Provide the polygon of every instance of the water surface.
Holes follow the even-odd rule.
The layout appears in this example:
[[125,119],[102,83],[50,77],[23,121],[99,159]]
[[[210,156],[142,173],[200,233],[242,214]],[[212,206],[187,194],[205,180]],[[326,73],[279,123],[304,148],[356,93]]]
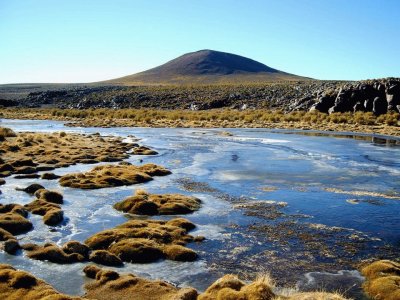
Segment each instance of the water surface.
[[[364,135],[355,137],[351,135],[327,136],[296,131],[257,129],[189,129],[153,128],[86,128],[66,127],[59,121],[1,120],[1,125],[19,131],[35,131],[46,132],[59,131],[89,133],[127,137],[133,135],[141,139],[139,143],[152,147],[160,153],[156,156],[131,156],[127,161],[137,164],[151,162],[165,166],[174,173],[168,177],[156,177],[152,182],[132,186],[86,191],[58,186],[57,181],[6,178],[7,183],[1,187],[0,203],[29,203],[33,198],[22,192],[16,192],[15,188],[37,182],[49,189],[59,189],[64,195],[66,203],[62,206],[67,220],[59,226],[51,227],[42,224],[40,216],[30,215],[35,229],[19,237],[20,241],[41,243],[52,241],[60,245],[71,239],[82,241],[98,231],[112,227],[136,216],[125,215],[113,209],[113,204],[134,193],[135,189],[145,189],[152,193],[166,193],[175,192],[196,196],[203,201],[202,209],[185,217],[198,225],[192,235],[204,235],[207,239],[202,243],[188,245],[200,254],[199,261],[186,263],[166,261],[149,264],[126,264],[121,270],[153,278],[161,278],[180,285],[189,285],[202,290],[221,275],[234,272],[251,279],[258,273],[271,272],[280,284],[295,283],[303,290],[318,288],[347,290],[348,294],[357,297],[362,279],[353,266],[359,260],[372,257],[393,257],[400,241],[400,151],[398,139]],[[1,252],[0,260],[31,272],[47,281],[61,291],[71,294],[81,294],[84,277],[81,271],[85,264],[60,265],[27,259],[23,254],[12,256]],[[53,171],[59,175],[91,169],[94,165],[78,165]]]

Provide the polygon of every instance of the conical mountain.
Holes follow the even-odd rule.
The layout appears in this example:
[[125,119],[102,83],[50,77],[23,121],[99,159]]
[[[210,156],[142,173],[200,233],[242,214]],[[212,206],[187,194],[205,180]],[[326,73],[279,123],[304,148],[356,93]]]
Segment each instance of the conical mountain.
[[241,83],[281,81],[304,80],[310,79],[299,76],[283,72],[251,59],[241,56],[229,53],[211,50],[201,50],[195,52],[187,53],[164,64],[146,71],[107,81],[109,83],[128,85],[143,84],[209,84]]

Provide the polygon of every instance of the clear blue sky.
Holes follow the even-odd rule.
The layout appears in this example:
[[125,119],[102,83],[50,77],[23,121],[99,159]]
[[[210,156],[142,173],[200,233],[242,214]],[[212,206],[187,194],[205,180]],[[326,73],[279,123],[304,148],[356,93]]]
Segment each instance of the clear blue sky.
[[0,83],[39,82],[87,82],[113,78],[138,72],[156,66],[187,52],[205,49],[225,51],[245,56],[259,61],[271,67],[295,74],[321,79],[363,79],[393,76],[400,77],[400,0],[285,0],[265,1],[237,0],[125,0],[90,1],[78,0],[0,0]]

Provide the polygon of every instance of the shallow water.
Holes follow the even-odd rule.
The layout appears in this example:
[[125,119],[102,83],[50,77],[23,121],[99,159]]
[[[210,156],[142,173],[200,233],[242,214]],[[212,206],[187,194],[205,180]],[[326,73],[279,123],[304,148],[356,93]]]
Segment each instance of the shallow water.
[[[35,230],[18,237],[24,242],[42,242],[51,241],[61,244],[72,239],[82,241],[98,231],[115,226],[134,216],[128,216],[114,210],[112,205],[130,195],[140,187],[152,193],[177,192],[196,196],[203,201],[202,208],[196,213],[184,216],[199,226],[192,235],[204,235],[207,239],[202,243],[188,245],[200,254],[199,261],[187,263],[164,261],[151,264],[126,264],[121,270],[153,278],[160,278],[182,285],[189,285],[202,290],[221,275],[230,272],[239,273],[250,280],[258,272],[271,272],[278,282],[295,284],[302,290],[318,288],[333,290],[340,288],[349,295],[359,298],[360,274],[354,270],[353,264],[362,259],[381,256],[390,258],[400,241],[400,154],[399,141],[394,138],[387,140],[366,135],[362,137],[311,135],[307,132],[258,129],[177,129],[145,128],[87,128],[65,127],[61,122],[49,121],[1,120],[0,125],[19,131],[59,131],[89,133],[99,132],[103,135],[135,136],[141,139],[140,143],[151,147],[158,151],[160,155],[145,157],[132,156],[127,160],[138,165],[140,160],[156,163],[171,169],[173,175],[157,178],[150,182],[133,186],[87,191],[60,187],[56,181],[6,178],[7,184],[1,187],[0,203],[29,203],[32,198],[22,192],[15,191],[15,187],[37,182],[49,189],[58,189],[64,194],[65,202],[63,206],[66,222],[54,228],[43,225],[40,216],[30,216]],[[82,272],[83,264],[59,265],[26,259],[23,254],[16,256],[0,253],[0,260],[29,271],[49,282],[62,292],[80,294],[84,278]],[[94,165],[78,165],[55,170],[56,175],[90,169]],[[279,215],[270,216],[271,208],[266,200],[287,203],[276,209]],[[246,208],[247,204],[260,204],[256,209]],[[370,192],[361,194],[356,191]]]

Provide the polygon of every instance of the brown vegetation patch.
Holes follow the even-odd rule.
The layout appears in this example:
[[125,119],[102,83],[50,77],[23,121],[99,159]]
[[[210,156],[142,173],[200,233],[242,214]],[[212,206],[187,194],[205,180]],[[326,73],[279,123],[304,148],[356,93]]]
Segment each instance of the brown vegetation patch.
[[60,293],[44,281],[39,279],[27,272],[14,269],[11,265],[1,264],[0,267],[0,299],[17,300],[25,299],[34,300],[48,299],[57,300],[77,300],[83,298],[68,296]]
[[21,234],[26,232],[32,229],[32,223],[26,219],[27,215],[27,210],[19,204],[8,204],[4,205],[0,204],[0,228],[12,234]]
[[162,215],[185,214],[191,213],[199,209],[201,201],[197,198],[178,194],[150,194],[143,190],[137,190],[134,196],[131,196],[113,205],[115,209],[128,213],[143,215]]
[[235,299],[251,300],[255,299],[272,300],[347,300],[340,295],[335,293],[317,292],[308,292],[304,293],[300,292],[294,293],[288,296],[284,296],[277,294],[273,291],[274,287],[274,281],[267,275],[261,276],[251,283],[247,284],[238,278],[237,276],[228,274],[217,280],[203,293],[199,295],[198,300]]
[[30,243],[22,245],[21,248],[27,252],[27,257],[38,260],[46,260],[55,263],[60,263],[60,264],[86,261],[89,256],[89,248],[85,245],[76,241],[69,241],[60,247],[55,244],[51,243],[47,243],[42,246],[35,244]]
[[87,172],[81,173],[68,174],[61,177],[59,181],[60,185],[74,188],[89,189],[95,189],[136,184],[146,182],[152,180],[152,176],[162,176],[170,174],[172,173],[170,171],[160,166],[153,164],[146,164],[142,166],[137,166],[131,165],[122,164],[118,165],[106,165],[98,166]]
[[53,173],[44,173],[41,175],[41,179],[49,180],[53,180],[58,179],[62,176],[57,175]]
[[43,220],[44,224],[51,226],[56,225],[62,221],[63,221],[63,212],[59,204],[63,204],[63,196],[59,192],[43,189],[39,189],[34,193],[37,199],[28,204],[24,205],[25,208],[32,213],[43,216]]
[[72,252],[74,253],[66,253],[63,249],[52,243],[48,243],[42,246],[34,244],[29,244],[20,246],[27,252],[27,256],[32,259],[39,260],[45,260],[50,262],[62,264],[80,262],[87,260],[85,257],[78,253]]
[[4,141],[6,139],[4,138],[11,137],[16,137],[16,133],[11,129],[10,128],[0,127],[0,141]]
[[59,264],[67,264],[79,262],[90,261],[108,266],[121,266],[123,263],[121,259],[109,251],[103,250],[91,250],[88,246],[77,241],[69,241],[60,247],[52,243],[47,243],[42,246],[32,243],[23,245],[20,247],[27,252],[27,256],[32,259],[46,261]]
[[59,204],[63,204],[63,195],[56,191],[53,191],[45,189],[41,189],[39,190],[38,190],[33,194],[37,197],[35,198],[41,199],[48,202]]
[[315,111],[311,112],[299,111],[285,113],[281,110],[267,109],[249,109],[245,110],[227,109],[215,109],[194,111],[178,109],[172,110],[150,109],[120,109],[116,110],[102,109],[79,110],[75,109],[34,109],[18,108],[18,110],[12,109],[5,109],[3,113],[5,118],[51,119],[69,121],[76,121],[68,124],[72,126],[103,127],[166,127],[229,128],[272,128],[295,129],[353,132],[374,133],[397,136],[400,134],[399,119],[399,113],[389,113],[376,117],[371,112],[341,113],[328,114]]
[[25,188],[16,188],[16,190],[21,191],[23,191],[27,193],[32,195],[37,191],[45,188],[42,185],[38,184],[32,184],[27,187]]
[[103,300],[107,300],[111,299],[116,300],[124,300],[128,299],[135,300],[152,300],[156,299],[165,300],[197,300],[197,291],[192,288],[184,288],[180,289],[164,281],[152,280],[145,279],[131,274],[121,275],[114,271],[98,268],[92,265],[90,265],[84,268],[84,272],[86,276],[96,280],[85,285],[86,292],[84,296],[91,299]]
[[[112,270],[99,268],[94,265],[88,265],[83,270],[86,276],[93,280],[85,284],[84,288],[86,292],[82,297],[73,297],[59,293],[47,283],[24,271],[15,270],[11,265],[0,264],[0,298],[14,300],[24,299],[37,300],[41,299],[68,300],[88,299],[105,300],[156,300],[226,300],[230,299],[241,300],[335,300],[346,300],[337,293],[313,292],[298,292],[288,296],[284,296],[274,293],[274,285],[269,276],[265,275],[252,282],[247,284],[234,275],[226,275],[216,281],[203,293],[199,295],[195,289],[189,287],[179,288],[167,282],[159,280],[151,280],[139,277],[133,274],[120,274]],[[397,298],[379,298],[383,299],[399,299]]]
[[158,153],[158,152],[149,148],[145,146],[139,146],[137,147],[136,147],[132,150],[132,154],[137,155],[157,155]]
[[121,259],[117,256],[110,252],[106,250],[95,250],[90,253],[89,260],[96,263],[108,266],[119,266],[123,265],[123,263]]
[[[61,167],[65,167],[79,163],[92,163],[116,161],[121,161],[129,156],[128,152],[138,145],[136,144],[122,142],[122,138],[116,137],[102,137],[98,134],[85,135],[79,134],[68,134],[64,132],[46,133],[34,133],[24,132],[16,134],[4,136],[4,140],[0,144],[0,153],[3,158],[0,162],[0,177],[5,177],[14,174],[33,174],[42,171],[46,171]],[[3,131],[7,129],[2,128]]]
[[234,207],[235,208],[243,209],[245,215],[250,216],[260,217],[261,218],[270,220],[274,220],[285,215],[281,210],[283,208],[287,206],[287,202],[278,202],[270,200],[262,200],[258,201],[247,201],[240,204],[235,204]]
[[370,297],[374,299],[391,300],[395,300],[400,299],[400,264],[397,262],[386,260],[380,260],[372,263],[366,266],[361,269],[361,273],[366,277],[366,281],[363,285],[364,290]]
[[[186,233],[194,228],[194,224],[183,218],[179,218],[168,221],[142,220],[131,220],[112,229],[105,230],[94,235],[88,238],[85,242],[92,250],[106,250],[118,256],[121,260],[129,262],[146,263],[156,261],[163,258],[190,261],[196,259],[197,255],[191,250],[183,246],[188,242],[192,242],[194,238]],[[170,247],[179,245],[182,247]]]

